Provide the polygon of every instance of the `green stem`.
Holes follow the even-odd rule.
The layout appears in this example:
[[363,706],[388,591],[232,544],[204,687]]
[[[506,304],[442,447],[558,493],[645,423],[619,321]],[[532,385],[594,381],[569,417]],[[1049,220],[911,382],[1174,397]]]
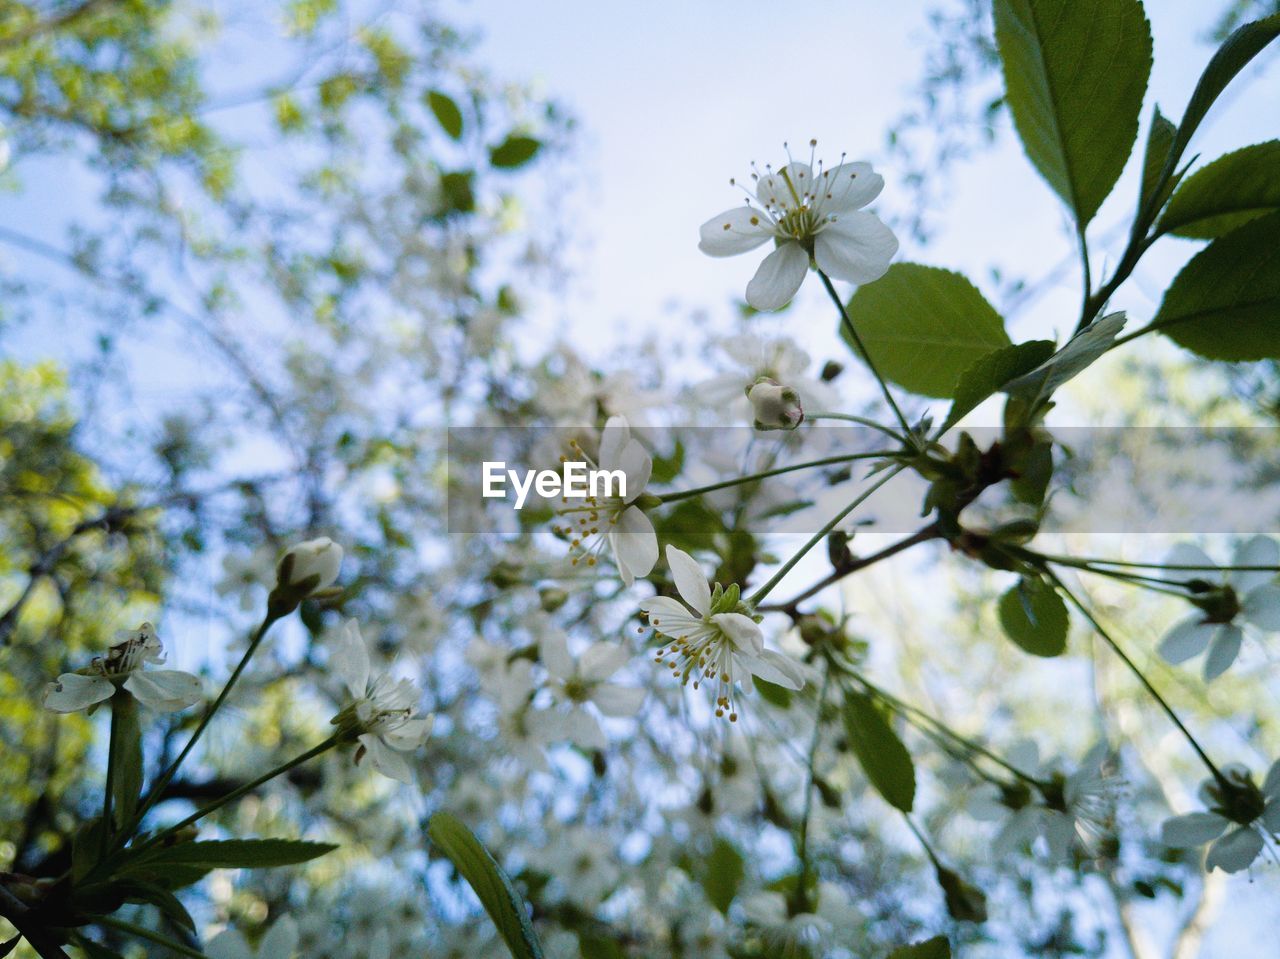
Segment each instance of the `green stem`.
[[176,774],[181,765],[200,739],[213,717],[225,702],[270,628],[283,614],[269,606],[266,615],[252,638],[246,651],[217,697],[205,712],[193,733],[179,754],[154,783],[121,835],[126,840],[131,832],[140,824],[146,813],[153,807]]
[[805,412],[805,421],[832,420],[848,421],[874,429],[896,440],[905,446],[909,445],[908,439],[896,431],[868,418],[850,414],[827,411]]
[[1263,565],[1220,565],[1151,563],[1124,561],[1104,558],[1066,557],[1049,554],[1038,554],[1045,559],[1056,564],[1088,569],[1098,565],[1106,565],[1140,569],[1156,569],[1170,571],[1203,571],[1216,572],[1251,571],[1280,572],[1280,567]]
[[108,752],[102,808],[102,816],[99,828],[100,840],[99,859],[104,858],[109,851],[112,837],[113,797],[120,745],[119,741],[123,733],[122,724],[118,720],[117,704],[120,698],[131,694],[118,688],[111,698],[111,711]]
[[753,606],[764,598],[807,553],[811,549],[820,542],[854,510],[886,483],[904,469],[904,465],[897,465],[890,470],[839,512],[804,544],[770,579],[746,601]]
[[1137,678],[1185,738],[1212,775],[1218,782],[1226,784],[1226,779],[1173,709],[1131,658],[1083,603],[1051,569],[1045,568],[1044,572],[1086,619],[1097,633]]
[[142,926],[109,916],[102,916],[94,920],[100,925],[112,928],[150,941],[186,956],[195,957],[195,959],[205,959],[205,954],[198,950],[171,939],[159,933]]
[[866,459],[882,458],[893,455],[891,451],[873,451],[863,453],[839,455],[771,469],[700,487],[659,495],[658,499],[664,504],[681,500],[762,479],[804,469],[846,463]]
[[821,740],[822,724],[822,713],[831,681],[831,670],[829,662],[823,672],[823,681],[815,707],[815,724],[807,759],[807,775],[797,854],[799,861],[799,868],[797,886],[797,895],[805,900],[804,905],[808,906],[806,887],[809,868],[808,841],[809,821],[811,817],[813,792],[816,775],[816,759]]
[[337,745],[340,740],[340,734],[335,733],[311,749],[307,751],[202,807],[181,821],[158,832],[139,845],[132,847],[130,851],[135,854],[155,845],[227,804],[251,792],[263,784],[320,755]]
[[828,294],[838,309],[845,329],[857,350],[877,381],[884,396],[901,426],[904,433],[910,435],[912,430],[892,395],[884,379],[876,367],[845,307],[830,279],[824,271],[818,268],[817,272]]

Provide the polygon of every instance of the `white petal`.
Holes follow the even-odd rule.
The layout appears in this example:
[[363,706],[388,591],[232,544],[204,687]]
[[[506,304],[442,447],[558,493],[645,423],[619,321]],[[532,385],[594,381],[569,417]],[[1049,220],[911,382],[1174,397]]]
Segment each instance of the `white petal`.
[[42,702],[46,708],[59,713],[68,713],[82,710],[111,697],[115,691],[114,685],[108,680],[102,677],[81,675],[74,673],[67,673],[59,676],[57,681],[47,684]]
[[737,650],[750,656],[758,656],[763,648],[763,637],[759,626],[749,617],[740,613],[721,613],[710,617],[711,621],[733,644]]
[[815,241],[815,258],[819,267],[831,277],[858,284],[870,283],[884,275],[898,249],[898,241],[892,230],[871,213],[859,211],[841,214],[818,235]]
[[628,650],[619,644],[601,642],[595,644],[588,648],[581,658],[579,672],[580,676],[589,683],[602,682],[610,677],[627,663],[630,657]]
[[407,720],[395,728],[385,731],[382,737],[386,744],[398,751],[403,752],[411,751],[420,747],[429,736],[434,723],[434,716]]
[[414,780],[412,770],[402,755],[388,746],[378,736],[367,733],[359,736],[359,741],[366,749],[367,757],[376,771],[385,776],[408,785],[414,785]]
[[1049,852],[1050,859],[1055,862],[1063,862],[1069,857],[1076,835],[1075,821],[1072,817],[1057,811],[1048,811],[1043,818],[1042,826]]
[[1280,631],[1280,585],[1266,584],[1255,587],[1245,595],[1242,605],[1242,612],[1248,622],[1267,632]]
[[1203,652],[1218,629],[1214,624],[1205,623],[1203,614],[1198,612],[1176,624],[1165,636],[1158,647],[1159,654],[1168,662],[1176,664],[1183,662]]
[[777,171],[767,174],[759,179],[756,184],[757,199],[761,204],[769,207],[794,209],[798,207],[805,194],[811,189],[812,171],[806,163],[792,162]]
[[642,494],[652,473],[652,458],[639,441],[631,439],[622,450],[619,462],[615,468],[621,469],[626,477],[626,500],[630,502]]
[[386,927],[380,927],[374,935],[369,945],[366,959],[390,959],[390,936]]
[[1270,537],[1259,535],[1251,538],[1240,545],[1233,555],[1232,566],[1268,566],[1271,570],[1243,570],[1231,571],[1228,575],[1229,582],[1241,593],[1249,592],[1257,587],[1274,581],[1276,576],[1276,568],[1280,566],[1280,544]]
[[550,628],[539,640],[539,650],[542,663],[553,676],[566,681],[575,675],[574,662],[567,645],[567,638],[563,632],[554,628]]
[[700,228],[699,248],[703,253],[715,257],[731,256],[750,251],[766,242],[772,236],[768,218],[760,211],[748,206],[743,206],[725,212],[705,222]]
[[1273,834],[1280,834],[1280,799],[1272,798],[1265,805],[1261,820],[1267,831]]
[[234,929],[229,928],[221,932],[208,941],[205,947],[205,955],[211,959],[253,959],[253,954],[241,933]]
[[201,680],[192,674],[175,670],[136,670],[125,680],[124,687],[145,705],[157,711],[174,712],[188,707],[203,699],[203,690]]
[[598,463],[600,468],[610,470],[618,468],[622,450],[630,441],[630,433],[628,421],[622,415],[615,415],[608,418],[603,430],[599,447],[599,456]]
[[[703,626],[702,619],[693,615],[688,608],[676,600],[669,597],[656,596],[639,602],[639,608],[649,614],[650,620],[655,627],[678,626],[685,628]],[[665,628],[659,631],[666,632]]]
[[330,658],[330,666],[347,687],[353,697],[360,698],[366,694],[370,668],[368,651],[355,619],[348,619],[344,625]]
[[[1189,543],[1179,543],[1173,547],[1165,560],[1166,565],[1192,567],[1192,569],[1172,571],[1189,579],[1195,578],[1208,579],[1215,579],[1216,564],[1201,548]],[[1197,570],[1193,567],[1202,567]]]
[[1239,627],[1228,624],[1220,627],[1211,645],[1204,664],[1204,678],[1206,682],[1212,681],[1228,669],[1238,656],[1243,638],[1243,632]]
[[298,938],[297,927],[292,918],[286,915],[279,918],[266,933],[260,943],[258,952],[260,959],[291,959],[297,948]]
[[746,300],[755,309],[763,311],[777,310],[789,303],[801,286],[809,265],[809,256],[795,241],[785,241],[764,259],[746,288]]
[[711,591],[705,574],[700,565],[687,553],[669,544],[666,548],[666,556],[677,590],[686,603],[697,613],[703,616],[709,615],[710,611]]
[[1220,836],[1230,824],[1228,820],[1218,814],[1209,812],[1196,812],[1170,818],[1163,823],[1161,839],[1164,844],[1176,848],[1189,848],[1199,846]]
[[793,690],[801,690],[805,684],[804,674],[789,657],[771,650],[764,650],[757,656],[753,657],[749,667],[756,677],[779,686]]
[[822,192],[820,199],[822,213],[849,212],[865,206],[878,196],[884,185],[883,177],[875,173],[870,163],[863,162],[849,162],[825,171],[821,175],[819,188]]
[[629,717],[635,715],[641,707],[646,696],[646,689],[634,687],[625,687],[617,684],[603,683],[594,688],[589,698],[604,715],[617,718]]
[[1262,791],[1268,798],[1280,800],[1280,760],[1276,760],[1269,769],[1264,779],[1262,787]]
[[607,747],[608,742],[598,722],[595,717],[580,709],[576,709],[563,717],[563,734],[572,743],[585,749],[603,749]]
[[630,506],[622,513],[617,523],[609,532],[609,541],[624,583],[630,586],[636,578],[645,576],[652,570],[658,559],[658,544],[655,530],[647,515],[636,506]]
[[1228,873],[1234,873],[1242,870],[1249,866],[1263,849],[1263,836],[1251,826],[1240,826],[1213,843],[1206,859],[1206,869],[1219,868]]

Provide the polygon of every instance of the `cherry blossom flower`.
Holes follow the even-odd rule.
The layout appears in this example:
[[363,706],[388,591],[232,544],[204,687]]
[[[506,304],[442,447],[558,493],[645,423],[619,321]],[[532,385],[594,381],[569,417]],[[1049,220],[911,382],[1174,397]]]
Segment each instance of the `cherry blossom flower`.
[[413,774],[403,755],[420,747],[429,736],[434,717],[416,718],[418,691],[411,680],[386,673],[371,678],[368,650],[355,621],[348,619],[331,658],[331,664],[354,699],[334,718],[333,723],[355,732],[360,745],[356,758],[358,762],[367,754],[375,769],[383,775],[409,785],[413,785]]
[[1205,863],[1207,869],[1219,868],[1230,874],[1247,868],[1264,848],[1266,836],[1280,833],[1280,760],[1270,767],[1260,790],[1244,767],[1235,764],[1222,768],[1223,782],[1211,777],[1201,785],[1200,796],[1208,810],[1173,817],[1165,821],[1162,828],[1162,842],[1176,848],[1191,848],[1210,843]]
[[700,566],[688,553],[668,544],[665,551],[677,590],[685,603],[659,595],[640,604],[655,632],[673,641],[657,651],[656,662],[666,665],[685,685],[692,680],[695,690],[706,680],[715,688],[715,715],[728,717],[732,722],[738,718],[734,705],[735,685],[749,691],[753,688],[752,676],[796,691],[804,686],[803,673],[798,664],[782,654],[764,648],[762,632],[740,597],[740,591],[736,583],[725,590],[718,584],[712,590]]
[[327,537],[321,537],[293,545],[281,558],[278,568],[277,592],[301,599],[332,586],[339,574],[343,557],[343,548]]
[[607,681],[631,659],[628,651],[620,644],[598,643],[591,646],[576,660],[569,652],[566,634],[548,624],[539,642],[541,660],[550,675],[552,693],[555,700],[571,706],[573,721],[569,727],[579,745],[589,748],[603,748],[607,743],[596,719],[582,708],[589,702],[605,716],[623,718],[635,715],[643,702],[646,694],[644,689],[619,685]]
[[768,377],[761,377],[745,391],[755,417],[753,426],[758,430],[793,430],[804,420],[804,412],[797,391]]
[[831,169],[809,164],[791,161],[777,171],[767,166],[763,175],[753,170],[753,190],[747,190],[748,204],[720,214],[701,225],[699,249],[710,256],[725,257],[749,252],[773,239],[776,247],[764,260],[746,289],[746,300],[757,310],[778,310],[795,296],[811,264],[832,277],[863,285],[883,276],[899,246],[894,233],[873,214],[860,209],[878,197],[885,183],[867,162],[843,162]]
[[125,689],[144,705],[161,712],[174,712],[187,708],[200,700],[203,694],[200,678],[180,670],[143,669],[148,665],[164,663],[163,646],[151,623],[143,623],[136,631],[117,633],[117,643],[110,648],[105,656],[94,658],[89,667],[61,675],[46,686],[43,701],[46,708],[61,713],[89,710],[112,696],[119,687]]
[[[1236,660],[1246,634],[1257,638],[1280,629],[1280,590],[1274,570],[1233,570],[1217,586],[1208,582],[1211,568],[1202,573],[1188,571],[1182,574],[1202,587],[1191,599],[1199,611],[1177,623],[1165,636],[1159,646],[1160,655],[1170,663],[1181,663],[1208,650],[1203,667],[1204,681],[1211,681],[1224,673]],[[1256,536],[1241,544],[1233,556],[1232,566],[1280,566],[1280,545],[1268,537]],[[1214,567],[1214,563],[1201,549],[1189,544],[1178,544],[1167,559],[1168,565]]]
[[583,499],[563,497],[557,513],[567,521],[553,530],[569,539],[573,565],[596,566],[598,555],[608,546],[623,582],[628,586],[651,571],[658,558],[657,538],[652,523],[637,503],[644,492],[652,471],[652,459],[641,443],[631,437],[627,420],[621,416],[612,416],[607,421],[601,436],[598,464],[574,442],[573,455],[588,463],[590,468],[611,471],[620,471],[626,476],[625,495],[589,496]]

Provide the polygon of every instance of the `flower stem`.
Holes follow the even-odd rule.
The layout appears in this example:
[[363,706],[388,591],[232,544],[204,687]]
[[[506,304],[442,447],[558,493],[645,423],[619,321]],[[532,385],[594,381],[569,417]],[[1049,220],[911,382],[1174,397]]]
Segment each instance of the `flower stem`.
[[1181,733],[1216,780],[1225,784],[1226,779],[1173,709],[1131,658],[1101,624],[1096,617],[1053,571],[1045,567],[1045,574],[1087,620],[1091,626],[1136,677]]
[[805,412],[805,421],[830,420],[836,420],[852,422],[879,431],[905,445],[909,445],[908,439],[898,432],[871,419],[851,414],[828,411]]
[[866,459],[882,458],[892,455],[892,451],[873,451],[863,453],[845,454],[789,465],[747,475],[695,488],[659,495],[658,499],[664,504],[678,501],[722,489],[803,469],[846,463]]
[[[807,758],[807,775],[798,842],[797,856],[799,861],[798,879],[796,885],[797,897],[804,899],[803,905],[807,907],[807,878],[810,867],[808,843],[809,825],[812,812],[812,802],[816,771],[816,761],[822,733],[822,715],[831,681],[831,667],[829,661],[824,668],[822,684],[815,708],[814,728]],[[812,911],[807,908],[802,911]]]
[[904,465],[898,465],[887,471],[883,476],[840,511],[816,533],[759,589],[746,601],[752,605],[756,604],[772,591],[800,560],[810,550],[820,542],[854,510],[886,483],[904,469]]
[[120,738],[124,734],[123,723],[118,719],[119,703],[122,698],[130,695],[126,690],[118,689],[113,695],[110,702],[111,715],[110,720],[107,763],[105,778],[101,820],[99,827],[100,841],[99,858],[103,857],[109,852],[113,831],[112,827],[113,813],[113,798],[120,748]]
[[904,433],[911,434],[911,428],[891,393],[884,379],[876,367],[845,307],[830,279],[822,270],[818,268],[817,272],[830,297],[839,310],[844,328],[870,371],[876,379],[885,398],[901,426]]

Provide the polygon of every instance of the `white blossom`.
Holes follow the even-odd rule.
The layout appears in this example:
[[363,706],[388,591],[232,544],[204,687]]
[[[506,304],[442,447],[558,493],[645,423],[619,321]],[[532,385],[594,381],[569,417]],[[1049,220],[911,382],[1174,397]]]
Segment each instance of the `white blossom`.
[[375,769],[383,775],[409,785],[413,784],[413,773],[402,754],[418,749],[430,735],[434,717],[416,718],[418,691],[411,680],[384,673],[372,678],[368,650],[355,621],[348,619],[331,657],[331,665],[354,698],[332,722],[339,725],[349,724],[356,730],[361,749],[357,751],[357,761],[367,754]]
[[762,632],[755,620],[744,612],[736,584],[724,591],[717,583],[714,594],[700,566],[688,553],[668,544],[666,554],[677,590],[684,603],[660,595],[640,603],[655,631],[673,642],[657,651],[656,661],[667,666],[684,683],[692,682],[696,689],[706,680],[715,690],[715,714],[737,721],[734,697],[737,684],[749,692],[753,688],[752,675],[789,689],[801,689],[805,682],[799,665],[782,654],[764,648]]
[[335,582],[339,574],[343,557],[343,548],[327,537],[320,537],[297,544],[289,549],[281,559],[278,569],[278,588],[288,591],[305,590],[305,596],[330,587]]
[[209,940],[204,952],[211,959],[290,959],[296,954],[298,943],[298,928],[290,916],[283,916],[274,923],[263,936],[256,950],[251,948],[241,933],[234,929],[226,929]]
[[832,277],[863,285],[883,276],[899,246],[893,232],[873,214],[860,210],[880,194],[884,181],[867,162],[842,162],[830,170],[808,164],[792,161],[776,171],[767,166],[763,175],[753,170],[753,190],[747,190],[748,203],[714,217],[701,226],[699,248],[709,256],[724,257],[751,251],[773,239],[776,247],[764,260],[746,289],[746,300],[757,310],[776,310],[786,305],[796,294],[811,264]]
[[[1256,536],[1242,543],[1233,555],[1232,566],[1268,566],[1271,570],[1232,570],[1217,587],[1197,595],[1194,601],[1202,608],[1172,627],[1160,643],[1159,652],[1170,663],[1181,663],[1207,651],[1203,667],[1204,681],[1211,681],[1224,673],[1236,660],[1246,634],[1257,638],[1280,629],[1280,590],[1274,569],[1280,565],[1280,545],[1268,537]],[[1171,566],[1208,567],[1203,571],[1174,571],[1175,575],[1184,576],[1189,580],[1208,580],[1215,564],[1201,549],[1189,544],[1179,544],[1166,561]]]
[[629,661],[630,655],[622,645],[609,643],[594,643],[577,660],[570,654],[565,633],[549,624],[544,629],[539,644],[541,661],[549,673],[552,693],[557,702],[567,704],[571,709],[575,742],[587,748],[602,748],[607,744],[595,718],[582,708],[589,702],[605,716],[624,718],[635,715],[645,698],[645,690],[607,681]]
[[1205,863],[1208,870],[1218,868],[1231,874],[1247,868],[1263,850],[1267,836],[1280,833],[1280,760],[1270,767],[1260,790],[1244,767],[1233,765],[1222,768],[1226,785],[1211,777],[1202,784],[1200,794],[1208,810],[1173,817],[1165,821],[1162,828],[1162,842],[1177,849],[1196,847],[1210,843]]
[[151,623],[143,623],[136,631],[117,633],[117,641],[104,656],[94,658],[89,666],[76,672],[64,673],[46,686],[43,699],[45,707],[60,714],[90,709],[110,698],[121,686],[146,706],[161,712],[174,712],[189,707],[200,700],[203,694],[200,678],[180,670],[144,669],[148,665],[164,663],[163,646]]
[[799,395],[793,388],[783,385],[768,377],[761,377],[745,391],[754,413],[754,427],[758,430],[793,430],[805,419]]

